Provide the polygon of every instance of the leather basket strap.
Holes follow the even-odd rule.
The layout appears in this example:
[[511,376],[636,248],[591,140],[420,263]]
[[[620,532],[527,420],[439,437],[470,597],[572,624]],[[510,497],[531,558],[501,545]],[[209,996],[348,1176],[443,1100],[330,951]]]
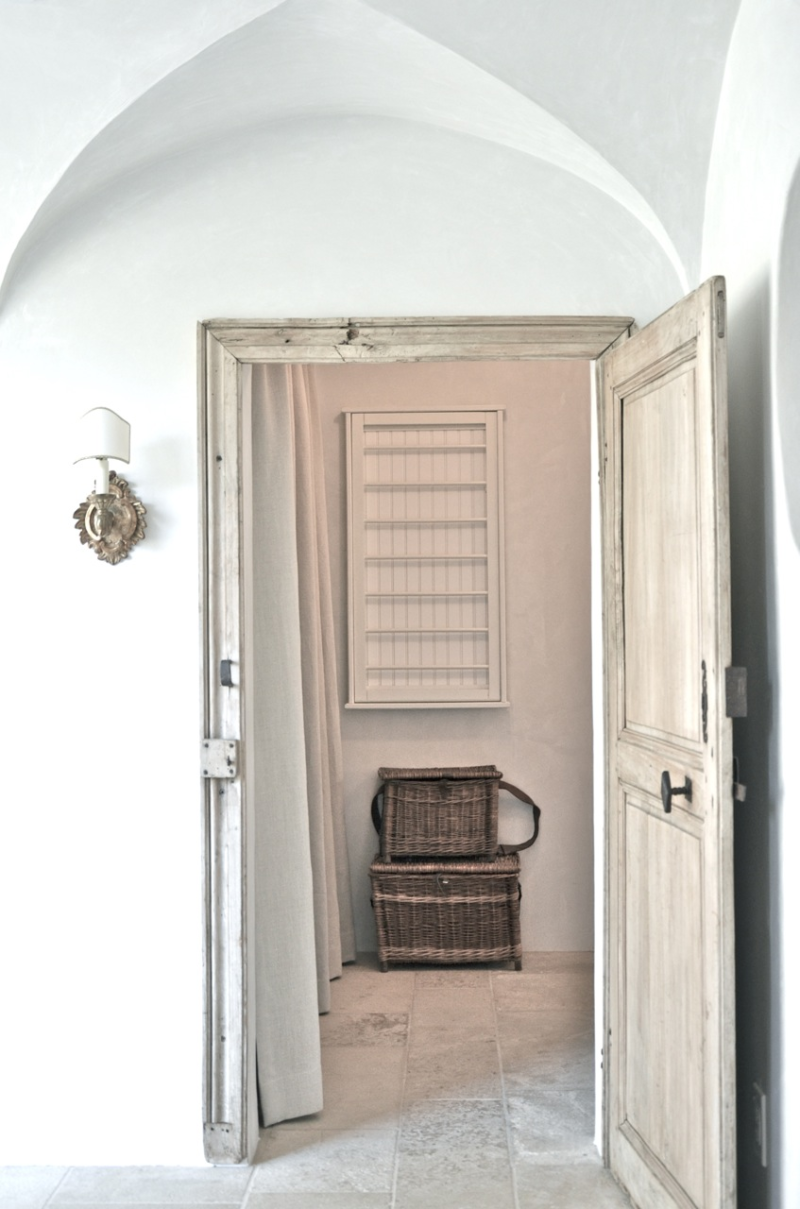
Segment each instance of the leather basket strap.
[[[528,794],[508,782],[501,780],[498,784],[498,789],[505,790],[522,801],[530,805],[533,813],[533,835],[527,840],[519,844],[499,845],[498,850],[498,855],[511,855],[532,846],[538,837],[541,809]],[[379,801],[383,791],[383,784],[371,801],[371,817],[376,831],[380,836],[381,828],[381,816]]]
[[498,787],[501,790],[505,790],[532,807],[533,817],[533,834],[529,839],[519,844],[502,845],[498,846],[498,855],[508,855],[519,852],[533,845],[538,837],[541,811],[539,807],[528,794],[508,782],[500,780]]

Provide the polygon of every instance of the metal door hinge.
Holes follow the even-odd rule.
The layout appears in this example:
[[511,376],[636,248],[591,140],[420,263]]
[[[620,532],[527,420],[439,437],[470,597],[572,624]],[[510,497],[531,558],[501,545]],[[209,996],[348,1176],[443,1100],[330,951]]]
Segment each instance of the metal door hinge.
[[725,671],[726,716],[732,718],[747,717],[747,669],[742,667],[728,667]]
[[708,692],[707,669],[706,661],[702,660],[702,667],[701,705],[702,725],[702,736],[704,744],[708,742]]
[[203,778],[214,779],[233,779],[237,775],[238,745],[237,741],[220,739],[204,739],[201,745],[201,770]]
[[733,786],[733,797],[735,801],[743,802],[746,800],[747,786],[739,782],[739,762],[738,757],[733,757],[733,764],[734,781]]

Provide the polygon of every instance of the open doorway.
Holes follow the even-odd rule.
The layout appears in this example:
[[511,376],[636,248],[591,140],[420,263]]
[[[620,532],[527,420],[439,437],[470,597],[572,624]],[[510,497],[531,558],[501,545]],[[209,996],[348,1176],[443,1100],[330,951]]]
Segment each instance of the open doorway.
[[[282,702],[271,726],[259,725],[255,780],[258,965],[269,961],[302,870],[283,885],[304,794],[292,793],[292,765],[276,797],[275,775],[287,747],[292,678],[283,664],[274,675],[276,635],[291,633],[296,607],[282,608],[274,578],[296,575],[284,530],[306,531],[299,516],[312,489],[298,467],[296,524],[282,523],[283,469],[295,463],[294,440],[272,421],[266,446],[261,409],[306,415],[307,400],[318,420],[325,465],[326,515],[339,686],[336,697],[358,958],[330,988],[330,1014],[303,1025],[308,996],[300,969],[276,1011],[270,987],[283,984],[287,964],[297,967],[296,944],[305,915],[295,908],[283,958],[267,982],[261,965],[256,1001],[261,1116],[277,1126],[263,1135],[258,1161],[280,1160],[257,1176],[259,1190],[296,1182],[310,1191],[313,1155],[330,1165],[328,1192],[349,1178],[361,1189],[385,1189],[394,1162],[395,1197],[401,1204],[424,1173],[454,1190],[467,1183],[475,1204],[501,1204],[514,1181],[556,1181],[559,1167],[579,1160],[587,1192],[608,1178],[592,1164],[594,1125],[592,973],[593,900],[591,589],[591,364],[573,360],[318,365],[292,368],[287,399],[284,373],[252,367],[253,559],[258,566],[254,661],[245,678],[267,710]],[[465,961],[402,962],[383,977],[374,970],[376,941],[368,874],[377,843],[367,811],[379,766],[450,767],[494,764],[544,805],[544,842],[522,856],[521,899],[522,973],[517,977],[499,962],[465,968]],[[348,651],[369,651],[367,675],[385,695],[434,669],[408,667],[408,658],[438,663],[437,677],[483,682],[488,584],[484,416],[498,418],[503,470],[507,699],[502,706],[347,706]],[[348,643],[346,429],[366,414],[368,439],[383,442],[365,467],[366,633]],[[520,843],[531,835],[530,809],[501,792],[499,841]],[[306,1083],[320,1024],[323,1111]],[[275,856],[276,835],[285,800],[298,802],[296,822]],[[318,927],[326,938],[341,917],[341,903],[332,921],[326,909]],[[435,1158],[421,1152],[423,1134],[438,1139]],[[440,487],[416,487],[418,479],[444,481]],[[369,1170],[358,1164],[362,1149],[372,1157]],[[336,1134],[350,1131],[346,1154]],[[430,525],[433,512],[452,519]],[[290,1044],[307,1027],[303,1046]]]
[[[360,362],[562,359],[592,360],[629,331],[631,319],[593,319],[393,321],[287,324],[210,323],[201,328],[201,425],[204,513],[204,740],[219,739],[237,744],[243,733],[243,696],[235,671],[243,665],[246,634],[241,610],[242,522],[239,489],[242,440],[240,375],[242,365],[263,362]],[[211,774],[205,787],[207,918],[206,1149],[212,1162],[234,1162],[253,1154],[257,1138],[253,1043],[247,1012],[248,985],[252,986],[252,906],[248,897],[248,863],[252,858],[248,827],[247,777],[233,759],[221,773]],[[598,961],[598,986],[602,988],[604,961]],[[223,660],[228,671],[227,684],[221,685]]]
[[[598,631],[602,595],[603,710],[595,709],[595,751],[601,724],[604,775],[595,778],[595,876],[596,912],[603,922],[598,977],[598,1038],[603,1050],[602,1148],[614,1174],[639,1204],[699,1202],[731,1208],[735,1201],[735,1087],[732,880],[733,757],[731,715],[737,708],[737,671],[730,668],[730,584],[727,447],[725,282],[713,277],[634,336],[630,320],[475,320],[206,324],[201,330],[201,479],[203,554],[203,741],[207,1004],[206,1152],[213,1162],[239,1162],[255,1153],[257,1134],[251,1002],[253,979],[253,845],[246,744],[240,765],[246,694],[247,628],[243,615],[242,368],[251,363],[441,361],[577,357],[598,362],[598,461],[602,531],[602,592],[593,593],[593,633]],[[687,1094],[699,1113],[700,1130],[684,1111]]]

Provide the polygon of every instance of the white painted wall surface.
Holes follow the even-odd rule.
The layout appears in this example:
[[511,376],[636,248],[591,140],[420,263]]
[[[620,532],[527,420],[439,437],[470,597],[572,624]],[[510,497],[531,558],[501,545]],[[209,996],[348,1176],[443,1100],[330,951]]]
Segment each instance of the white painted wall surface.
[[[593,948],[591,643],[590,628],[590,390],[588,362],[569,361],[406,364],[387,366],[320,366],[312,368],[309,380],[320,410],[323,432],[341,699],[346,700],[347,611],[345,481],[343,409],[381,411],[504,408],[506,609],[509,709],[390,710],[342,710],[346,816],[358,948],[376,949],[368,871],[378,843],[368,811],[380,766],[420,767],[495,764],[508,780],[527,791],[542,808],[542,834],[535,847],[522,853],[521,939],[525,950],[589,950]],[[531,835],[531,810],[503,797],[500,821],[500,841],[519,842]]]
[[[7,463],[1,486],[7,517],[24,501],[25,520],[7,534],[6,560],[19,570],[16,590],[6,598],[6,677],[14,692],[6,733],[16,759],[9,773],[2,877],[5,969],[17,971],[3,1000],[1,1129],[4,1161],[89,1163],[200,1162],[201,991],[197,763],[198,688],[195,322],[202,317],[329,314],[654,313],[681,289],[659,249],[626,212],[575,178],[487,141],[392,120],[312,120],[259,129],[221,146],[197,147],[117,180],[59,219],[17,267],[0,309],[1,397],[16,402],[6,414]],[[70,466],[72,423],[88,406],[108,402],[133,423],[132,482],[148,509],[147,538],[127,564],[108,568],[80,547],[70,516],[90,484]],[[30,451],[47,490],[31,490]]]
[[[797,619],[800,614],[800,528],[797,353],[800,287],[800,236],[796,177],[800,153],[800,8],[789,0],[744,0],[732,39],[720,105],[707,196],[702,273],[724,272],[728,280],[729,326],[734,662],[750,666],[750,715],[735,725],[734,739],[749,800],[736,808],[739,1054],[741,1204],[790,1209],[800,1203],[800,1045],[796,1028],[800,1013],[800,956],[796,940],[800,901],[796,856],[800,848],[800,771],[796,754],[800,715],[796,688],[800,666]],[[752,1138],[752,1087],[758,1080],[768,1093],[769,1167],[763,1170]]]

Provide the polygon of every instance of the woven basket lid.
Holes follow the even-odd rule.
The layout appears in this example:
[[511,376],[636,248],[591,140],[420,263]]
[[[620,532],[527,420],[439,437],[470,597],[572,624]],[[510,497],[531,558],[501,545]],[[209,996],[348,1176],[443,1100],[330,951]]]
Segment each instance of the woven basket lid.
[[492,764],[491,766],[480,766],[448,768],[379,768],[378,775],[383,781],[416,780],[475,780],[492,779],[501,780],[503,774]]

